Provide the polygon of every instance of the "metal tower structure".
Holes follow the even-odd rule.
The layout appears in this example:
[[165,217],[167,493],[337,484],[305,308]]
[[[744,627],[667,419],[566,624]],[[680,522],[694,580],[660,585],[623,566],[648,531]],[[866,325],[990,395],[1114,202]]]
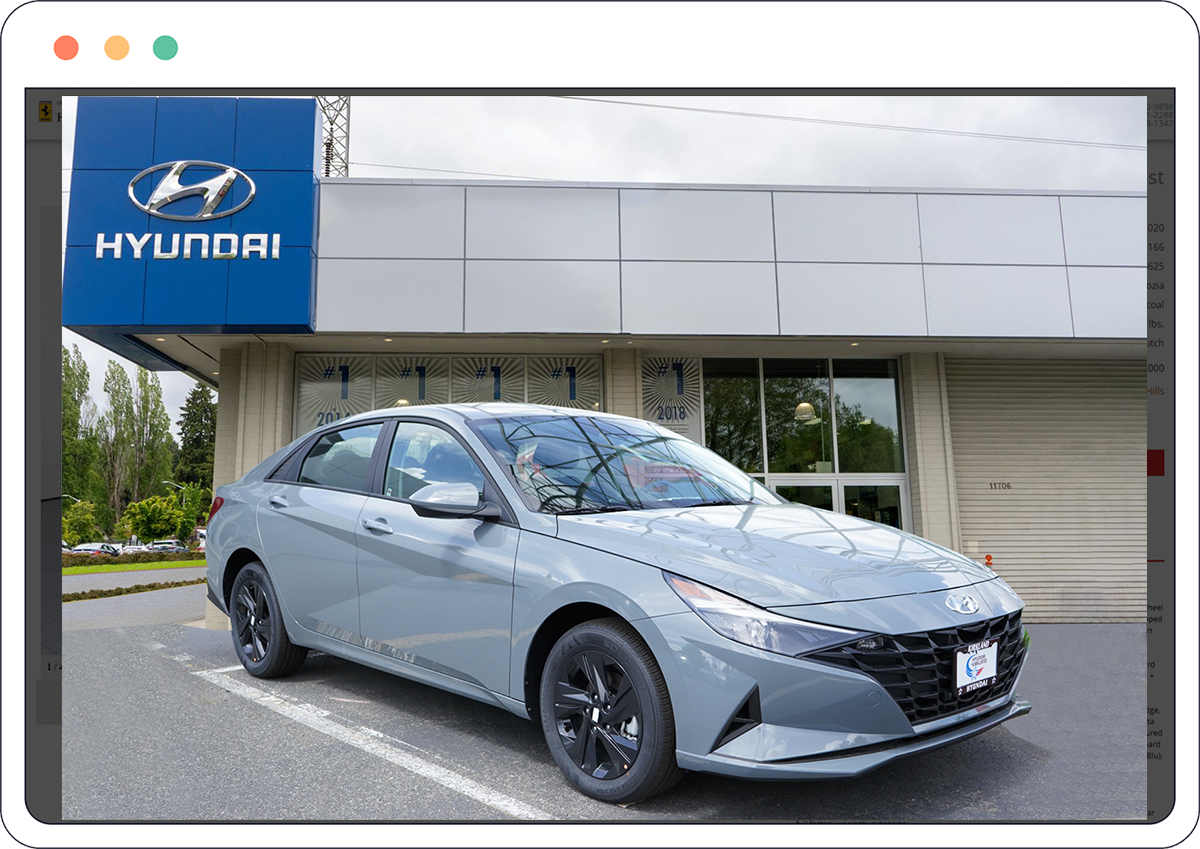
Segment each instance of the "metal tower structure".
[[322,176],[348,177],[350,134],[350,96],[317,96],[317,101],[323,115],[323,129]]

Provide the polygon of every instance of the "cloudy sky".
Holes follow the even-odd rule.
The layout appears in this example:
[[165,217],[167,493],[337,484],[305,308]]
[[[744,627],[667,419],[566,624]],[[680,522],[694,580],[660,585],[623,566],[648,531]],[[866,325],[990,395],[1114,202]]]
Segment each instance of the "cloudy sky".
[[[456,179],[533,178],[588,181],[1094,190],[1144,191],[1146,187],[1144,97],[774,97],[656,97],[633,95],[587,95],[596,98],[654,104],[650,107],[548,97],[354,97],[351,112],[351,176]],[[107,360],[121,358],[64,329],[63,344],[78,344],[90,368],[93,399],[103,407],[102,382]],[[178,373],[162,372],[160,378],[176,434],[179,410],[194,381]],[[74,129],[74,101],[64,98],[64,189],[68,188]],[[976,137],[970,133],[1076,142],[1070,144]],[[662,105],[755,114],[763,117],[665,109]],[[944,131],[950,134],[867,127],[862,124]]]

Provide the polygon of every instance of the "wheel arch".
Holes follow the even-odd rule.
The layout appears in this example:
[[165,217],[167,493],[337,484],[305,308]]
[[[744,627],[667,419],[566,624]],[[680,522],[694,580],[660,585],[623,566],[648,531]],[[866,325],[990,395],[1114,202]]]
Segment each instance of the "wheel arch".
[[266,567],[262,557],[247,547],[242,547],[235,550],[226,561],[222,577],[221,587],[223,600],[227,611],[231,610],[231,591],[233,583],[238,573],[249,563],[257,562],[263,565],[264,571]]
[[533,636],[526,654],[522,694],[529,717],[536,723],[540,723],[539,693],[542,675],[546,661],[553,647],[565,633],[579,624],[596,619],[615,618],[627,621],[620,614],[608,607],[594,602],[574,602],[558,608],[543,621]]

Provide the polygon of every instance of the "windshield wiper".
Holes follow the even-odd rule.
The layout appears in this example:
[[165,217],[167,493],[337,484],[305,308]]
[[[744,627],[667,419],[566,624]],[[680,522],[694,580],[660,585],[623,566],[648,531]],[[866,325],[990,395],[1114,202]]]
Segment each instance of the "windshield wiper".
[[610,505],[601,507],[580,507],[557,511],[554,515],[575,515],[595,513],[622,512],[630,510],[632,508],[621,506]]
[[754,504],[757,503],[753,501],[726,499],[722,500],[701,501],[688,506],[694,507],[697,506],[741,506]]

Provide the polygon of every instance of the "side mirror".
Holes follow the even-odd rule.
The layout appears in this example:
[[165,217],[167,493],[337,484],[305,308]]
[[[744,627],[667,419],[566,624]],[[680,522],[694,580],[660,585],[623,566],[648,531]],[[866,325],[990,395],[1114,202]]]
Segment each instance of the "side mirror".
[[495,504],[480,501],[478,490],[470,483],[429,484],[410,496],[410,503],[417,515],[428,518],[464,518],[468,517],[482,519],[497,518],[501,515],[499,507]]

